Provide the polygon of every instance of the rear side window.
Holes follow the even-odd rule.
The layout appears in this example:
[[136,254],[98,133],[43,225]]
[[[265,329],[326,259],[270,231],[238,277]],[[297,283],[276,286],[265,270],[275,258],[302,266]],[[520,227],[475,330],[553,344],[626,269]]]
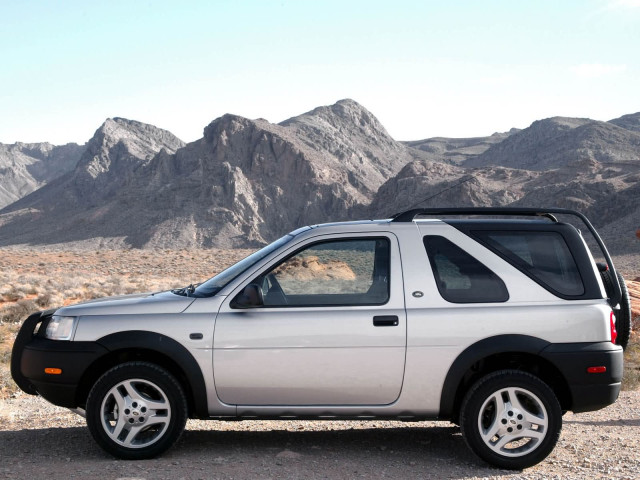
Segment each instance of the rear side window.
[[476,259],[446,238],[439,236],[425,236],[423,240],[433,271],[439,293],[446,300],[453,303],[485,303],[504,302],[508,300],[509,296],[507,289],[503,281],[491,270]]
[[567,296],[579,296],[585,293],[584,286],[574,259],[562,235],[556,232],[540,231],[508,231],[502,232],[478,231],[473,233],[517,267],[552,292]]

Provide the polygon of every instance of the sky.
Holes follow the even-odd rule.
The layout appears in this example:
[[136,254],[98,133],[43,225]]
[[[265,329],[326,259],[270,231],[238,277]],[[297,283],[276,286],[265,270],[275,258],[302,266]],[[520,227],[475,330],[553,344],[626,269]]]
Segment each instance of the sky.
[[482,136],[527,126],[538,119],[561,115],[605,120],[640,111],[640,0],[615,0],[351,1],[347,0],[125,1],[28,1],[0,0],[0,143],[49,141],[54,144],[85,143],[107,117],[124,117],[163,127],[187,142],[201,138],[204,126],[225,113],[277,122],[344,98],[353,98],[374,114],[396,140],[415,140],[437,136],[456,137]]

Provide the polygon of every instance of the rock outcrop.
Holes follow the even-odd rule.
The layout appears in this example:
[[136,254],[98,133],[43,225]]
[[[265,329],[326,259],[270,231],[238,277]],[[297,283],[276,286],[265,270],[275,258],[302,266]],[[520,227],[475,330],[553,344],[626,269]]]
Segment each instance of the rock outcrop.
[[[112,204],[137,171],[160,151],[173,152],[185,144],[169,132],[135,121],[116,118],[106,120],[87,144],[75,167],[70,171],[50,181],[41,188],[11,204],[2,210],[0,216],[0,237],[3,244],[32,243],[54,243],[80,241],[97,234],[104,237],[111,237],[102,233],[110,227],[111,218],[106,215]],[[127,222],[135,225],[137,219],[129,218]]]
[[464,162],[464,166],[473,167],[500,166],[541,171],[558,168],[587,161],[594,161],[604,164],[634,164],[639,160],[640,142],[640,130],[638,132],[621,127],[610,122],[602,122],[586,119],[557,117],[534,122],[531,126],[511,135],[503,141],[494,145],[483,153]]
[[55,146],[48,143],[16,143],[14,144],[0,144],[0,208],[12,203],[34,191],[56,178],[72,170],[76,165],[85,147],[72,143],[61,146]]

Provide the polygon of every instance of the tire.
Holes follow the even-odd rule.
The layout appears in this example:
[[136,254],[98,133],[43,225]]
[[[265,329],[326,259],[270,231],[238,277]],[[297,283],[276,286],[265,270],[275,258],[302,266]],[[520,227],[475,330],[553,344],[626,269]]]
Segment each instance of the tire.
[[621,289],[622,295],[618,309],[614,309],[614,313],[616,317],[616,322],[615,322],[617,334],[616,343],[624,349],[627,347],[630,337],[632,328],[631,317],[631,306],[629,293],[623,276],[617,272],[618,281]]
[[516,370],[501,370],[487,375],[474,384],[465,396],[461,408],[460,424],[463,437],[473,452],[488,463],[499,468],[510,469],[523,469],[534,465],[545,459],[556,445],[562,426],[562,411],[556,396],[549,386],[538,378],[528,373]]
[[118,458],[131,460],[153,458],[170,448],[177,440],[184,429],[188,415],[186,398],[182,388],[176,379],[168,372],[155,364],[144,362],[127,362],[114,367],[99,378],[90,391],[87,402],[86,417],[88,427],[94,439],[107,452]]
[[[616,318],[615,327],[616,325],[617,337],[615,343],[626,350],[630,337],[632,328],[631,317],[631,307],[629,295],[624,278],[619,272],[616,272],[621,291],[621,299],[618,308],[613,309]],[[600,273],[608,296],[611,296],[614,288],[612,278],[609,270]]]

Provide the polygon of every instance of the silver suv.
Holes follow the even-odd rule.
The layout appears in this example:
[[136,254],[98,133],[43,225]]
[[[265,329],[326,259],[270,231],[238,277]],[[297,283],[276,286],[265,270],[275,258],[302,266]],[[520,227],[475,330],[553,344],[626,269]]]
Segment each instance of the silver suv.
[[[628,339],[629,319],[624,320],[625,293],[606,249],[588,220],[579,213],[558,209],[433,209],[408,211],[386,220],[336,223],[300,228],[267,246],[201,284],[170,291],[105,299],[33,314],[25,322],[13,346],[12,377],[24,391],[85,415],[92,436],[107,452],[124,459],[152,458],[177,441],[188,418],[227,420],[270,418],[334,420],[355,419],[449,420],[459,424],[469,447],[485,461],[503,468],[521,469],[542,461],[559,440],[563,411],[585,412],[614,403],[620,390],[623,365],[622,337]],[[556,214],[581,219],[593,236],[607,265],[598,268],[579,230],[556,219]]]

